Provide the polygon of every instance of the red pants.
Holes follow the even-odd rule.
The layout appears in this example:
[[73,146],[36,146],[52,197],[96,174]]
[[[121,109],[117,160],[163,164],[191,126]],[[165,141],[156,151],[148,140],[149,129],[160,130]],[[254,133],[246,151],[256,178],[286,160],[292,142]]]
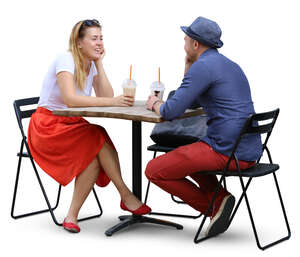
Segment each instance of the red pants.
[[[202,175],[200,171],[219,170],[223,170],[229,158],[222,154],[216,152],[207,144],[203,142],[197,142],[192,144],[180,147],[170,152],[160,156],[150,161],[146,168],[145,174],[150,181],[169,193],[178,197],[195,209],[204,214],[208,207],[218,183],[217,177],[214,175]],[[239,161],[240,169],[245,169],[252,166],[256,163],[254,162]],[[224,196],[229,193],[222,187],[215,201],[223,200]],[[237,169],[234,160],[230,164],[229,170],[233,171]],[[189,176],[199,185],[197,185],[185,177]]]

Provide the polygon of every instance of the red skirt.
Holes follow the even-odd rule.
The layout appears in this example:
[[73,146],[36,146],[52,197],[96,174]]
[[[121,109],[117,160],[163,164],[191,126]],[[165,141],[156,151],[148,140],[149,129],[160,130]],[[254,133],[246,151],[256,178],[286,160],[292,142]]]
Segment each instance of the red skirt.
[[[81,117],[72,117],[56,116],[50,111],[39,106],[31,118],[28,130],[28,142],[31,153],[35,161],[44,171],[59,183],[64,186],[70,182],[78,175],[87,168],[87,167],[97,155],[106,141],[109,144],[115,149],[115,148],[105,129],[100,126],[90,123]],[[96,184],[103,187],[109,184],[110,180],[103,169],[101,168]]]

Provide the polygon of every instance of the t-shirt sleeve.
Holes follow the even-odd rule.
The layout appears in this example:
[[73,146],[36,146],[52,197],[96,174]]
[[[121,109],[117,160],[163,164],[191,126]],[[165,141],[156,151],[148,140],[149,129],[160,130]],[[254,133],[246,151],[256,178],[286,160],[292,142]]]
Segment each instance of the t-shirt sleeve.
[[65,71],[69,72],[74,75],[75,66],[73,58],[71,53],[69,52],[67,52],[59,56],[58,57],[56,61],[56,74],[58,74],[60,72]]

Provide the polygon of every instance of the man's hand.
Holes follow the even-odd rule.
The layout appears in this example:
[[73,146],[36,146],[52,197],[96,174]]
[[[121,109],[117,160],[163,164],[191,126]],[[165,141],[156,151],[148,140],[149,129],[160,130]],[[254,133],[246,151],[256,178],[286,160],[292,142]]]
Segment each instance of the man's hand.
[[153,108],[155,104],[159,102],[162,103],[162,102],[158,97],[151,95],[148,97],[147,103],[146,101],[146,105],[148,110],[153,111]]
[[184,75],[187,71],[196,60],[190,56],[186,55],[185,58],[185,70]]
[[186,55],[185,58],[185,64],[192,64],[194,62],[192,58],[190,57],[192,56]]

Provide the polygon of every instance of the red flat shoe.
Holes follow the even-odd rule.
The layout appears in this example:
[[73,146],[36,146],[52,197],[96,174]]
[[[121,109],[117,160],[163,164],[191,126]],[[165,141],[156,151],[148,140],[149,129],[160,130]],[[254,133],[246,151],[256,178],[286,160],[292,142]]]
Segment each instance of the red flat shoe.
[[151,208],[145,204],[144,204],[137,209],[135,210],[131,210],[127,208],[125,204],[124,204],[122,200],[120,203],[121,210],[122,209],[126,211],[128,211],[135,215],[143,215],[147,214],[151,212]]
[[66,222],[64,221],[62,225],[64,229],[72,233],[79,233],[80,231],[80,227],[77,225],[71,222]]

